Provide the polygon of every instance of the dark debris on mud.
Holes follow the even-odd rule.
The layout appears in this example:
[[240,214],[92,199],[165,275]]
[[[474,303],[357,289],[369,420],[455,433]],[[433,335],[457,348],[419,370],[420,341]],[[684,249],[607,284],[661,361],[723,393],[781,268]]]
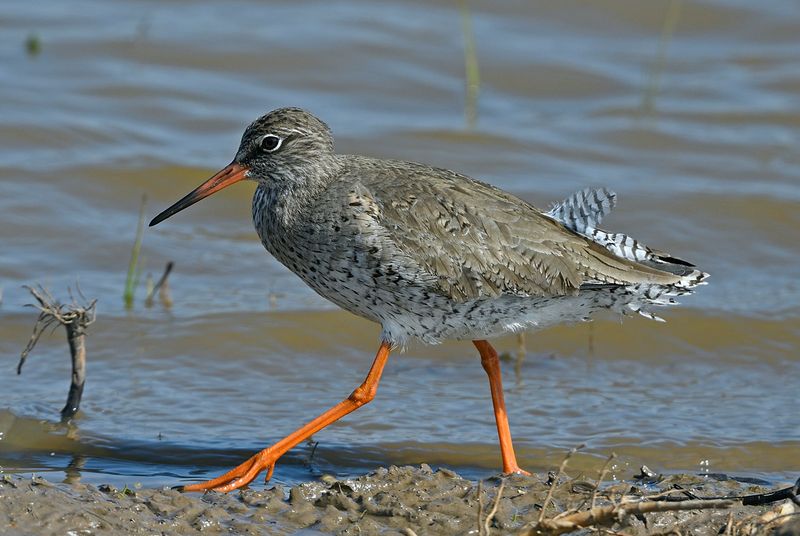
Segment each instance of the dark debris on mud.
[[[544,475],[498,477],[475,483],[445,469],[434,470],[425,466],[382,468],[362,477],[339,480],[329,477],[287,488],[278,485],[262,490],[248,489],[234,494],[184,494],[171,489],[118,490],[107,486],[53,484],[39,477],[30,479],[6,475],[0,478],[0,534],[143,534],[289,534],[386,535],[547,534],[545,525],[537,525],[543,504],[550,488],[554,489],[546,511],[546,519],[565,519],[572,511],[588,511],[593,497],[598,508],[618,505],[623,501],[663,500],[665,493],[691,499],[758,494],[773,491],[764,486],[718,476],[671,475],[651,482],[640,480],[605,484],[596,491],[596,481]],[[561,532],[580,534],[663,534],[786,535],[800,534],[800,508],[789,499],[765,505],[745,506],[734,500],[725,508],[618,515],[605,524]]]

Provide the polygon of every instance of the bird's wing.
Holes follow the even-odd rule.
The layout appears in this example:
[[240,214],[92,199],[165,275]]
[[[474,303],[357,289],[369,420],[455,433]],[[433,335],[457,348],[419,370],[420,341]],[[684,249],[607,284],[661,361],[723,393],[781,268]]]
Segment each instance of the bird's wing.
[[370,207],[362,223],[370,225],[373,237],[375,226],[380,227],[382,239],[398,249],[436,282],[439,291],[458,302],[504,294],[532,296],[554,296],[576,294],[583,283],[608,283],[621,284],[647,282],[672,284],[677,277],[616,256],[603,247],[572,231],[526,202],[499,189],[450,171],[406,164],[400,171],[382,169],[373,176],[362,174],[349,204]]

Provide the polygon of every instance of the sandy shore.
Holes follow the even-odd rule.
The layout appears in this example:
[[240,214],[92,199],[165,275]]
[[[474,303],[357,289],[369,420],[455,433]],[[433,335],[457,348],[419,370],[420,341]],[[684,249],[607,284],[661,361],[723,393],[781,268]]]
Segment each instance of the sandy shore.
[[[497,507],[488,524],[490,534],[518,534],[526,532],[537,521],[554,475],[517,476],[484,480],[479,507],[479,485],[445,469],[437,470],[424,466],[381,468],[365,476],[344,480],[325,478],[291,487],[268,486],[263,490],[250,489],[229,494],[186,494],[170,489],[116,489],[106,486],[53,484],[39,477],[25,478],[10,475],[0,476],[0,534],[75,535],[114,534],[178,535],[199,533],[214,534],[388,534],[448,535],[479,534],[479,512],[482,526],[495,503]],[[629,515],[605,527],[629,534],[660,534],[677,531],[681,534],[800,534],[800,514],[773,520],[775,515],[800,511],[787,501],[760,506],[744,506],[737,501],[722,509],[696,510]],[[713,497],[762,493],[770,490],[765,487],[717,476],[672,475],[649,482],[638,480],[603,485],[595,497],[597,506],[617,505],[624,494],[627,499],[657,496],[669,492],[682,496]],[[549,519],[568,509],[588,510],[595,485],[591,479],[563,477],[555,487],[545,515]],[[503,481],[502,497],[495,501]]]

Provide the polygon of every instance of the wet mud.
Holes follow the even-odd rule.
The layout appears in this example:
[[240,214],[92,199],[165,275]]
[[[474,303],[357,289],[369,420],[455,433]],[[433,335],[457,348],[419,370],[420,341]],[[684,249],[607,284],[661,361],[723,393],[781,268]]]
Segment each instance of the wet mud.
[[[275,485],[228,494],[185,494],[172,489],[124,489],[86,484],[54,484],[40,477],[26,478],[10,475],[0,477],[0,534],[166,534],[328,534],[347,535],[382,534],[391,535],[536,534],[534,527],[552,487],[544,518],[552,519],[564,512],[589,510],[593,498],[597,507],[614,505],[624,501],[663,499],[667,494],[683,500],[761,494],[781,487],[764,482],[742,481],[723,475],[698,476],[683,474],[605,483],[595,492],[597,482],[582,475],[557,478],[552,474],[490,478],[478,483],[445,469],[434,470],[426,466],[383,468],[357,478],[339,480],[329,476],[287,488]],[[758,506],[744,506],[740,500],[721,508],[617,516],[602,528],[614,534],[800,534],[800,510],[789,499]],[[570,533],[590,533],[591,526]]]

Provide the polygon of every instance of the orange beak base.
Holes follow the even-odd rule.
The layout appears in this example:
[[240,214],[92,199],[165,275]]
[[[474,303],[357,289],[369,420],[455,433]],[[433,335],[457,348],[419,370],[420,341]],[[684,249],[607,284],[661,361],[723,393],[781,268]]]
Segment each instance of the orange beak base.
[[246,178],[247,168],[235,162],[232,162],[183,198],[156,216],[149,224],[150,227],[154,226],[173,215],[220,190]]

